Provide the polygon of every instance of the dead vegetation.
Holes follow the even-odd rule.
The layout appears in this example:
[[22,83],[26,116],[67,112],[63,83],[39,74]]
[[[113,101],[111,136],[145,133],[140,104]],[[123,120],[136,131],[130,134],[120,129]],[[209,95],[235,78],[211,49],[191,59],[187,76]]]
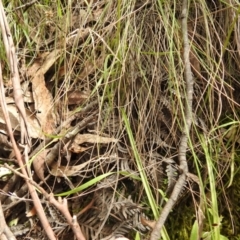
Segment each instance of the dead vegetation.
[[[2,93],[0,112],[1,183],[1,202],[6,224],[1,229],[10,240],[10,231],[18,239],[73,239],[75,234],[76,239],[119,239],[124,236],[130,239],[139,239],[135,232],[140,232],[141,239],[149,239],[162,208],[170,197],[178,179],[185,173],[184,188],[175,200],[174,208],[162,232],[162,239],[189,239],[195,220],[198,226],[197,237],[217,239],[220,233],[230,239],[238,238],[240,233],[238,206],[234,200],[239,198],[238,174],[239,166],[239,106],[240,102],[239,65],[239,3],[191,2],[188,7],[187,32],[191,49],[188,55],[194,80],[193,99],[193,108],[190,113],[192,124],[189,134],[185,132],[187,92],[184,70],[186,66],[182,28],[182,6],[179,1],[128,1],[83,0],[67,1],[33,1],[27,4],[19,0],[3,2],[17,56],[15,68],[9,59],[7,47],[1,41]],[[179,160],[179,147],[184,132],[189,141],[185,153],[189,171],[184,173]],[[38,201],[54,236],[46,235],[42,229],[46,230],[35,202]],[[10,119],[8,123],[4,116],[4,101]],[[18,82],[19,89],[13,79],[13,74],[19,72]],[[36,199],[31,195],[34,190]]]

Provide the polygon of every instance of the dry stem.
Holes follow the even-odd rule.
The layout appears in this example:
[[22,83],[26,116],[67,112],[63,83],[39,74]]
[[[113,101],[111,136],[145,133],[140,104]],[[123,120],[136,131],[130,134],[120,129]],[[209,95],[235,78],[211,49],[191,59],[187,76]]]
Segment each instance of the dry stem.
[[[16,55],[11,33],[6,18],[3,6],[0,0],[0,22],[3,38],[11,72],[15,102],[20,114],[21,138],[21,143],[24,145],[26,141],[30,146],[29,134],[28,136],[26,116],[20,83],[20,79],[18,71]],[[0,67],[0,77],[1,105],[5,120],[10,139],[11,140],[18,164],[24,176],[28,177],[28,175],[23,162],[21,153],[17,145],[13,135],[12,128],[10,120],[6,102],[4,96],[5,96],[4,91],[4,87],[3,82],[1,64]],[[56,238],[52,229],[49,223],[45,214],[39,198],[35,189],[29,182],[27,182],[28,188],[32,198],[33,202],[38,214],[40,220],[46,233],[50,239],[55,240]]]
[[85,240],[85,238],[77,221],[76,221],[74,216],[72,217],[68,209],[67,200],[68,199],[63,199],[63,201],[62,202],[58,201],[54,198],[53,194],[48,194],[44,189],[31,179],[20,173],[13,168],[7,164],[5,162],[4,166],[9,169],[16,174],[20,176],[26,180],[29,184],[31,184],[37,188],[51,204],[55,206],[63,215],[66,219],[68,223],[71,227],[77,239],[78,240]]
[[179,147],[179,156],[178,154],[180,164],[179,169],[181,170],[181,174],[178,179],[175,185],[172,193],[168,201],[164,207],[160,216],[152,232],[150,240],[156,240],[160,239],[161,235],[161,230],[169,214],[177,200],[183,188],[186,181],[186,176],[188,172],[188,168],[186,156],[188,136],[189,136],[189,132],[192,122],[192,109],[193,87],[193,78],[191,70],[190,59],[189,60],[190,47],[188,37],[187,25],[187,21],[188,1],[184,0],[182,10],[182,27],[183,43],[184,53],[183,57],[185,69],[184,69],[186,84],[186,92],[185,113],[185,117],[184,130],[181,137]]
[[5,219],[4,214],[2,209],[1,200],[0,203],[0,235],[1,239],[3,239],[2,235],[5,234],[6,238],[6,239],[11,240],[16,240],[15,236],[13,234],[7,225]]

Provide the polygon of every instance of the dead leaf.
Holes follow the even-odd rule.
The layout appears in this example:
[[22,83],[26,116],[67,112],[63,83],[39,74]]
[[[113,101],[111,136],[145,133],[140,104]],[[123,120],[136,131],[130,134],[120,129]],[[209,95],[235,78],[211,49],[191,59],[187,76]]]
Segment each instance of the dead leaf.
[[35,208],[36,207],[32,207],[32,209],[26,213],[26,217],[31,217],[36,216],[37,212]]
[[82,104],[84,101],[90,97],[90,94],[88,94],[84,92],[77,90],[73,91],[69,91],[67,94],[67,97],[68,105]]
[[41,58],[37,60],[36,61],[29,69],[27,73],[28,77],[32,77],[31,81],[32,85],[33,96],[37,118],[41,124],[42,131],[47,134],[50,134],[54,132],[56,123],[56,118],[52,109],[53,103],[53,98],[51,94],[47,88],[45,84],[45,80],[44,75],[58,58],[59,58],[61,51],[62,50],[56,49],[47,55],[48,56],[45,55]]
[[87,166],[94,163],[95,164],[100,161],[107,159],[112,159],[110,158],[115,157],[111,155],[107,157],[102,157],[95,159],[91,159],[81,164],[73,166],[68,166],[70,165],[64,166],[58,166],[58,163],[54,162],[56,163],[52,164],[50,168],[51,168],[50,174],[57,177],[63,177],[68,176],[66,177],[74,176],[78,176],[81,171],[81,170],[85,169],[86,171],[86,166]]
[[35,77],[33,76],[37,73],[41,66],[44,60],[49,53],[50,52],[45,52],[44,54],[40,55],[35,59],[33,65],[32,63],[31,67],[28,68],[26,75],[27,75],[29,79],[33,77]]
[[69,148],[69,151],[76,153],[80,153],[86,151],[91,148],[92,148],[92,146],[90,147],[84,147],[80,146],[77,144],[73,142]]
[[93,146],[87,147],[79,146],[83,143],[96,143],[107,144],[113,142],[117,142],[118,140],[114,138],[103,137],[98,135],[90,134],[78,134],[73,141],[69,148],[70,151],[76,153],[80,153],[85,151],[92,147]]
[[51,166],[51,170],[50,173],[54,176],[59,177],[70,176],[74,176],[78,175],[80,171],[86,167],[86,166],[92,162],[92,159],[89,160],[79,165],[71,166],[59,166],[57,165],[59,164],[55,163]]
[[[35,117],[32,113],[26,110],[26,116],[29,133],[30,137],[35,138],[40,138],[42,139],[44,137],[40,126],[37,119]],[[19,118],[19,114],[17,109],[15,105],[10,104],[6,106],[8,110],[11,123],[13,129],[16,130],[20,131]],[[0,123],[6,124],[5,123],[2,108],[0,106]]]
[[198,176],[194,174],[190,173],[187,173],[187,177],[191,179],[193,181],[199,185],[200,185],[200,181]]
[[54,50],[46,56],[46,57],[42,65],[41,64],[41,68],[37,71],[40,72],[40,70],[42,74],[45,74],[56,61],[60,56],[62,51],[63,50],[58,49],[56,49]]
[[13,97],[5,97],[6,104],[14,104],[15,102]]
[[34,159],[33,162],[33,166],[36,174],[40,180],[44,181],[44,173],[45,167],[46,169],[45,162],[46,157],[47,153],[51,150],[44,150],[38,154]]
[[56,49],[51,52],[45,52],[37,58],[30,68],[29,68],[27,72],[27,76],[30,78],[32,78],[39,72],[41,72],[43,74],[45,74],[49,69],[56,61],[60,56],[60,54],[62,50],[58,49]]
[[22,82],[21,86],[23,93],[23,99],[25,103],[32,103],[34,102],[33,97],[32,91],[30,91],[31,88],[29,86],[29,81],[26,81]]
[[90,134],[77,134],[75,138],[74,139],[74,143],[79,145],[83,143],[99,143],[106,144],[110,143],[115,142],[115,143],[119,141],[118,140],[114,138],[107,137],[103,137],[98,135]]
[[53,133],[53,132],[55,128],[55,119],[52,108],[53,108],[53,98],[51,94],[46,87],[45,83],[44,74],[39,70],[35,76],[32,80],[32,88],[35,107],[36,113],[36,115],[41,125],[43,132],[49,134]]
[[151,221],[143,217],[141,217],[141,222],[144,226],[148,226],[152,229],[154,229],[155,225],[156,225],[156,221]]

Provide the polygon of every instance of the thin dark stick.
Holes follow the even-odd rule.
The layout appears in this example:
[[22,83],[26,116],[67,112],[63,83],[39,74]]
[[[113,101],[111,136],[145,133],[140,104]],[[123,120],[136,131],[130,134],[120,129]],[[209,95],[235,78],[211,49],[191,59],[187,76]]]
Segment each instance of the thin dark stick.
[[22,8],[25,8],[24,11],[28,10],[26,9],[28,8],[38,1],[39,0],[33,0],[33,1],[26,3],[25,4],[18,7],[12,10],[14,11],[18,10]]

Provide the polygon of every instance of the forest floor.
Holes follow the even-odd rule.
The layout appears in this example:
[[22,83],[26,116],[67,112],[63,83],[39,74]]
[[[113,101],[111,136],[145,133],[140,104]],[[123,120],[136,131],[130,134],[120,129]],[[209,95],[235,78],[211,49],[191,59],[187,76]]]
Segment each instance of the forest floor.
[[[1,15],[2,40],[0,53],[1,61],[0,151],[0,216],[1,220],[0,229],[8,239],[75,239],[134,239],[154,239],[151,233],[155,228],[162,211],[176,189],[176,184],[183,175],[186,180],[161,231],[163,240],[202,239],[240,239],[240,177],[239,173],[240,165],[240,107],[240,30],[239,3],[189,2],[186,34],[191,49],[187,53],[184,38],[182,7],[177,1],[139,1],[127,0],[117,1],[95,0],[49,1],[45,0],[31,1],[27,4],[19,0],[8,1],[4,0]],[[191,125],[189,132],[185,132],[188,120],[187,114],[189,96],[186,73],[186,59],[190,61],[193,80],[192,103],[190,114]],[[179,147],[184,136],[187,140],[185,155],[188,172],[182,171]],[[10,40],[10,33],[13,39],[13,46]]]

